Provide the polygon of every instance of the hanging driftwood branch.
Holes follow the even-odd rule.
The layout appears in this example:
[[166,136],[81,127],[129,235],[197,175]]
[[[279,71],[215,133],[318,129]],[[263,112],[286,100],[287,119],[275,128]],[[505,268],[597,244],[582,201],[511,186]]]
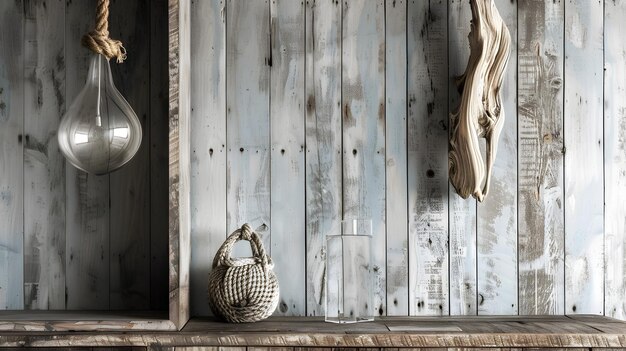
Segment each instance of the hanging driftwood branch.
[[[470,0],[472,14],[471,29],[468,37],[470,45],[470,55],[466,71],[457,80],[457,87],[462,96],[460,104],[451,116],[451,128],[449,158],[449,175],[451,183],[461,197],[466,198],[472,195],[481,202],[488,193],[492,168],[496,156],[498,139],[504,122],[504,112],[501,107],[500,89],[510,52],[510,33],[496,8],[493,0]],[[479,138],[486,138],[486,163],[482,158],[479,142]]]

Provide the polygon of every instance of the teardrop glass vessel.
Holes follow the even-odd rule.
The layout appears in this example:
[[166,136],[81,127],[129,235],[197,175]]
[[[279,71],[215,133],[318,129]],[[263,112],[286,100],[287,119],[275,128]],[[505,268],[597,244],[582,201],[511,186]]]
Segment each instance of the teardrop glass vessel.
[[97,175],[102,175],[118,169],[131,160],[140,147],[142,136],[142,128],[139,119],[129,104],[114,86],[108,59],[100,54],[93,54],[91,58],[87,80],[85,86],[72,103],[61,121],[58,133],[58,138],[60,149],[68,161],[76,167],[86,172]]

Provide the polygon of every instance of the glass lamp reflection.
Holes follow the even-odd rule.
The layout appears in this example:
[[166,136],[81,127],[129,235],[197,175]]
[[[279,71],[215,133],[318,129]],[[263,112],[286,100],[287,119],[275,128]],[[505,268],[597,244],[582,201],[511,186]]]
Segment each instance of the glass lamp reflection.
[[139,119],[129,104],[118,91],[114,85],[108,60],[102,55],[94,54],[91,58],[87,81],[84,87],[71,105],[60,123],[58,138],[60,149],[68,161],[76,167],[86,172],[97,175],[102,175],[117,170],[132,159],[140,147],[142,136],[142,129]]

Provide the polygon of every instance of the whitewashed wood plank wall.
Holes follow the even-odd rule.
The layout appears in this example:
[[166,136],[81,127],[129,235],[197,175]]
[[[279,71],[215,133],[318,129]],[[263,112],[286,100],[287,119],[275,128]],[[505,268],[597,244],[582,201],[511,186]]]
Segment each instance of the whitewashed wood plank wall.
[[79,309],[83,310],[116,309],[166,309],[168,302],[168,158],[167,0],[111,0],[110,35],[124,41],[129,55],[124,65],[111,64],[117,88],[123,93],[141,119],[144,134],[141,149],[129,165],[111,175],[96,177],[80,172],[66,162],[59,150],[56,135],[59,121],[68,105],[82,88],[86,77],[90,52],[79,44],[81,36],[93,27],[96,0],[13,0],[0,3],[0,309]]
[[371,307],[380,315],[536,314],[591,313],[626,318],[626,273],[625,142],[626,124],[624,74],[626,67],[622,39],[626,34],[626,7],[621,1],[557,0],[495,1],[512,34],[513,46],[502,94],[506,121],[494,170],[493,191],[484,203],[459,199],[447,182],[448,115],[459,103],[454,78],[463,72],[469,53],[470,10],[468,0],[198,0],[192,1],[192,268],[192,315],[208,315],[206,279],[212,257],[226,235],[246,221],[266,229],[262,234],[275,260],[281,287],[280,315],[323,315],[325,235],[337,233],[341,218],[372,217],[375,236],[376,305]]

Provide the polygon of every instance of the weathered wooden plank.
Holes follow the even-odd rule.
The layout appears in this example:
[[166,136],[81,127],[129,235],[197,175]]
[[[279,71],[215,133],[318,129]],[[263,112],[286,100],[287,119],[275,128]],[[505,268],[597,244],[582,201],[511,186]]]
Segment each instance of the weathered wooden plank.
[[168,75],[168,43],[166,39],[168,35],[168,11],[167,0],[151,0],[150,5],[150,25],[151,29],[150,50],[150,167],[150,262],[150,309],[155,310],[167,310],[168,302],[168,203],[169,199],[168,184]]
[[517,262],[517,100],[517,1],[505,0],[492,1],[509,30],[511,38],[511,51],[501,90],[502,100],[502,114],[500,118],[504,118],[504,122],[498,143],[498,150],[492,171],[490,194],[483,202],[477,204],[477,276],[478,314],[518,314]]
[[38,0],[24,1],[25,40],[24,95],[24,289],[24,308],[29,309],[65,309],[65,160],[59,150],[56,134],[59,122],[65,111],[65,45],[64,41],[65,17],[65,2],[61,0],[46,1]]
[[195,73],[191,78],[191,101],[192,105],[191,134],[192,151],[191,178],[192,234],[191,289],[191,299],[192,315],[209,315],[209,308],[207,294],[207,278],[215,254],[227,236],[226,221],[226,64],[226,28],[224,8],[226,3],[222,0],[192,1],[191,17],[192,63]]
[[384,98],[385,50],[384,31],[385,19],[384,2],[380,0],[374,1],[343,1],[342,44],[343,151],[343,205],[344,219],[365,218],[372,220],[373,247],[374,303],[373,309],[377,315],[386,315],[386,282],[385,195],[385,102]]
[[539,0],[518,2],[518,37],[519,41],[518,70],[518,142],[519,232],[519,313],[524,315],[537,314],[564,314],[564,274],[563,179],[563,46],[564,2],[547,2]]
[[448,222],[448,80],[448,2],[429,3],[412,0],[408,4],[408,95],[409,131],[408,139],[409,215],[410,293],[409,306],[411,315],[446,315],[450,312],[449,301]]
[[[109,221],[110,217],[109,204],[109,175],[95,176],[80,171],[66,161],[66,309],[109,309]],[[82,35],[92,29],[94,22],[96,1],[74,1],[66,0],[65,49],[66,66],[73,68],[66,70],[66,100],[69,106],[85,83],[91,52],[79,43]]]
[[24,126],[24,50],[23,1],[0,2],[0,165],[0,224],[0,301],[0,309],[20,309],[24,307],[23,284],[24,275],[23,256],[23,235],[24,231],[23,210],[23,146],[25,139],[22,133]]
[[584,313],[603,314],[604,283],[603,254],[604,239],[603,230],[603,121],[601,117],[603,113],[603,21],[599,20],[603,15],[603,3],[595,1],[573,0],[565,2],[565,49],[564,124],[565,158],[564,162],[565,176],[565,313]]
[[385,0],[385,89],[386,171],[386,234],[387,256],[386,266],[387,272],[387,315],[407,315],[409,311],[409,251],[407,199],[408,194],[407,161],[407,0]]
[[[271,60],[269,26],[269,7],[268,0],[227,0],[226,19],[227,51],[226,55],[227,99],[227,225],[229,232],[248,222],[254,228],[270,225],[270,154],[269,97]],[[270,236],[268,231],[260,233],[267,251],[271,251]],[[248,247],[240,246],[233,251],[234,256],[249,255]]]
[[307,261],[306,278],[307,316],[318,316],[324,314],[325,278],[325,243],[327,235],[340,233],[339,223],[342,217],[342,179],[341,80],[341,38],[342,4],[334,0],[307,0],[306,5],[306,88],[306,216],[307,220],[306,235],[306,256]]
[[[476,201],[472,198],[464,200],[457,195],[453,187],[449,184],[449,250],[450,272],[449,276],[450,286],[450,314],[456,315],[471,314],[477,314],[476,229]],[[460,99],[455,82],[453,78],[461,75],[465,68],[469,54],[469,47],[467,37],[470,30],[471,11],[465,0],[448,0],[448,72],[449,82],[448,111],[452,113],[457,107]]]
[[271,248],[274,253],[273,260],[280,287],[280,300],[276,313],[283,315],[304,315],[306,310],[306,301],[305,262],[306,258],[305,159],[304,147],[305,141],[305,92],[304,88],[305,72],[304,62],[305,58],[305,25],[305,6],[303,1],[272,0],[270,4],[271,28],[271,70],[270,83],[271,167]]
[[168,212],[169,224],[169,319],[176,328],[181,329],[188,321],[190,312],[189,295],[189,278],[191,249],[190,234],[190,219],[191,215],[190,200],[190,113],[191,49],[190,0],[168,0],[169,46],[168,56],[169,78],[169,204]]
[[626,290],[626,203],[623,198],[626,193],[626,102],[623,97],[626,90],[626,45],[624,41],[626,13],[626,2],[606,1],[604,5],[604,116],[604,162],[605,192],[605,265],[606,269],[605,292],[605,315],[620,319],[626,319],[626,301],[624,297]]
[[110,175],[110,232],[109,236],[110,246],[110,309],[131,309],[144,310],[149,309],[150,301],[150,156],[150,96],[149,92],[150,82],[150,27],[149,2],[145,0],[120,1],[113,0],[110,7],[110,28],[111,36],[122,41],[128,49],[132,50],[122,65],[111,61],[113,78],[118,89],[132,107],[141,122],[143,135],[140,148],[130,162]]

